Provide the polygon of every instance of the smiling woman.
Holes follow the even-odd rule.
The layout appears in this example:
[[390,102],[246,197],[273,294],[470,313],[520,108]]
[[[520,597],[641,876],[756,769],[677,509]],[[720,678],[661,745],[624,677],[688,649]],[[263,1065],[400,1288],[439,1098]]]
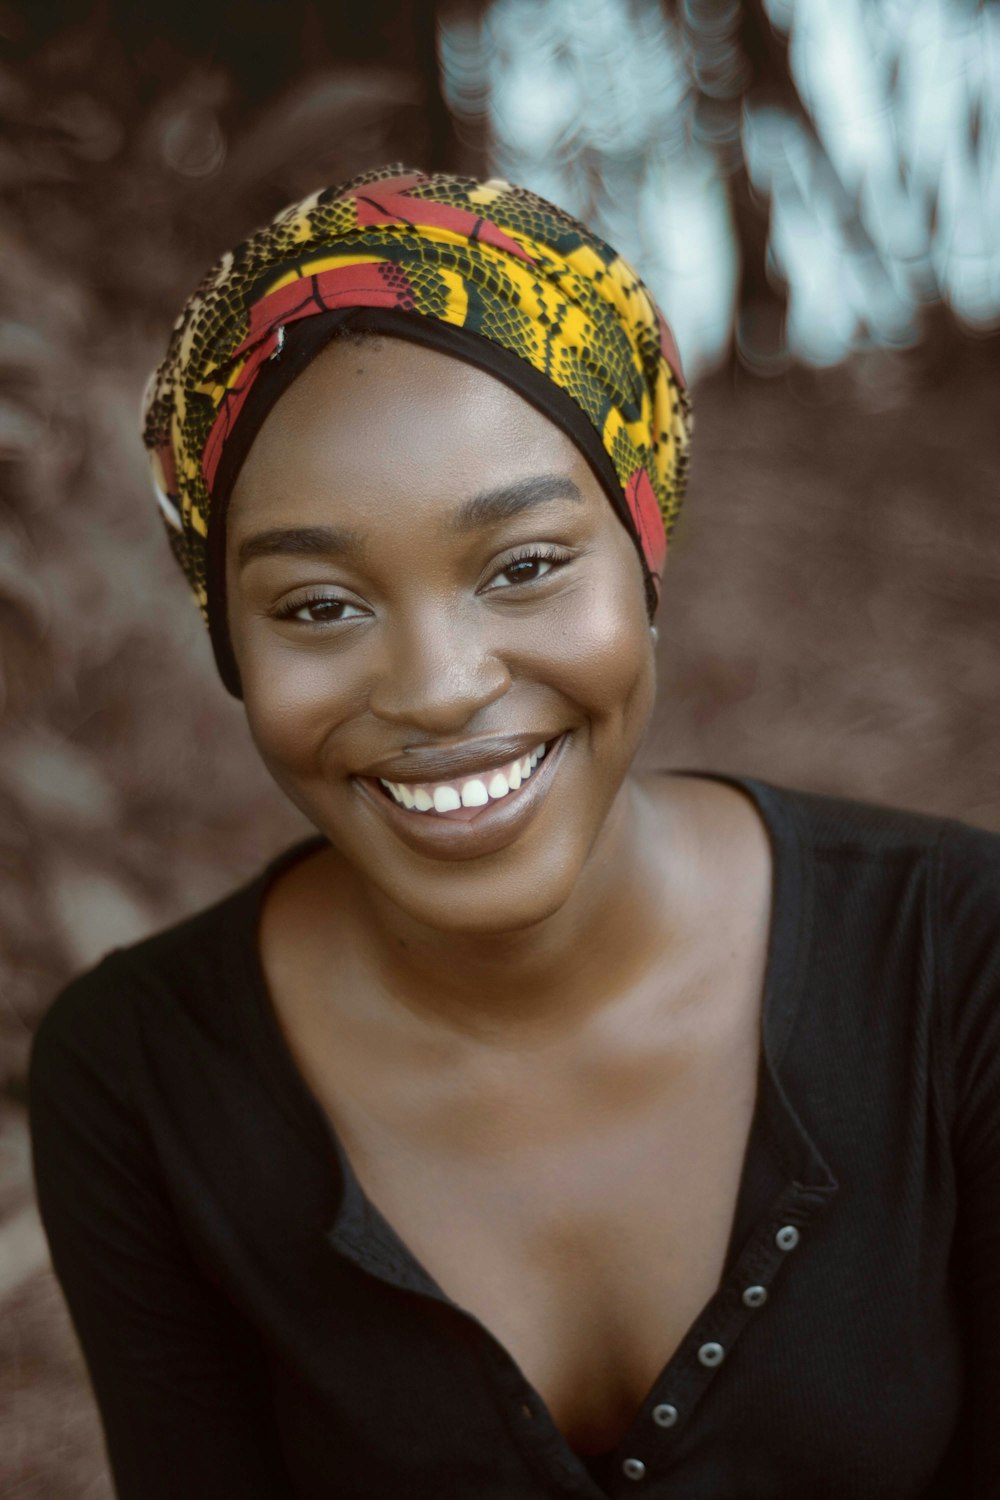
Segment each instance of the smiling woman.
[[109,959],[62,992],[36,1035],[29,1083],[36,1181],[52,1255],[86,1356],[121,1500],[305,1500],[321,1496],[461,1500],[680,1493],[724,1500],[987,1497],[1000,1487],[1000,923],[1000,840],[959,824],[783,790],[746,778],[633,770],[656,692],[653,617],[686,466],[689,407],[670,331],[634,272],[582,226],[518,188],[390,169],[298,204],[220,263],[188,304],[150,391],[146,438],[172,543],[204,612],[221,672],[273,777],[317,831],[216,907]]

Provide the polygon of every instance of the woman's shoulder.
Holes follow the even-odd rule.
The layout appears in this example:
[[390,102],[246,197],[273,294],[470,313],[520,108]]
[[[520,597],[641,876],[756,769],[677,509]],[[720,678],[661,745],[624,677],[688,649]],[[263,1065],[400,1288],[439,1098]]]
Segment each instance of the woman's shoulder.
[[975,1086],[982,1098],[1000,1106],[1000,833],[967,820],[880,802],[806,791],[740,777],[773,826],[784,821],[788,836],[812,868],[814,922],[855,947],[855,968],[861,969],[857,954],[866,940],[882,947],[880,984],[886,983],[890,951],[905,952],[933,989],[950,1089],[967,1102]]
[[773,830],[783,823],[786,837],[794,841],[806,861],[829,874],[821,890],[827,902],[839,892],[858,920],[891,900],[897,908],[896,922],[902,920],[904,908],[929,935],[942,993],[967,1016],[979,1005],[1000,1019],[1000,833],[961,818],[881,802],[801,790],[748,778],[738,778],[757,802]]
[[950,874],[969,876],[977,872],[987,873],[1000,862],[1000,832],[978,825],[962,817],[913,808],[891,802],[793,787],[750,776],[707,772],[702,774],[742,788],[757,803],[766,823],[782,823],[817,853],[882,856],[934,856]]
[[311,839],[290,847],[250,879],[214,902],[130,945],[113,949],[91,967],[75,977],[56,994],[36,1030],[31,1050],[31,1072],[39,1072],[48,1058],[103,1058],[104,1071],[124,1063],[127,1050],[141,1030],[193,1023],[221,1034],[233,1024],[233,1006],[224,1002],[236,986],[244,985],[254,965],[257,920],[262,894],[276,874],[316,843]]
[[[733,805],[753,805],[758,816],[751,820],[759,832],[765,832],[787,884],[798,884],[821,872],[840,891],[858,890],[859,882],[899,890],[907,879],[918,876],[939,893],[939,911],[950,922],[969,915],[977,908],[1000,917],[1000,833],[956,816],[866,798],[792,786],[751,775],[697,768],[651,773],[643,783],[667,805],[690,812],[723,850],[749,822],[732,817]],[[1000,940],[1000,920],[992,922]]]
[[961,818],[874,800],[797,788],[751,776],[712,772],[680,772],[681,776],[697,776],[741,790],[756,806],[788,884],[813,886],[828,921],[841,921],[849,908],[855,921],[884,917],[888,905],[905,905],[916,920],[929,926],[954,978],[976,963],[984,970],[986,952],[1000,956],[1000,832]]
[[950,943],[967,942],[976,929],[1000,951],[1000,832],[961,818],[888,803],[803,790],[754,781],[747,790],[757,790],[763,812],[769,802],[773,816],[783,817],[802,847],[817,860],[849,869],[853,862],[892,871],[919,871],[926,879],[929,915]]

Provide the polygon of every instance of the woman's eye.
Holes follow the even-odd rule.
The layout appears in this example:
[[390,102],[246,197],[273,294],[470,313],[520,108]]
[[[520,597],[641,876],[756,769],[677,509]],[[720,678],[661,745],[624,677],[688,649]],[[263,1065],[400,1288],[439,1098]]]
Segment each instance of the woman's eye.
[[362,615],[364,611],[358,606],[345,599],[328,596],[318,596],[293,603],[278,610],[278,619],[291,620],[301,623],[314,624],[337,623],[346,619]]
[[491,586],[501,588],[534,582],[552,571],[563,559],[543,554],[532,554],[511,560],[495,575]]

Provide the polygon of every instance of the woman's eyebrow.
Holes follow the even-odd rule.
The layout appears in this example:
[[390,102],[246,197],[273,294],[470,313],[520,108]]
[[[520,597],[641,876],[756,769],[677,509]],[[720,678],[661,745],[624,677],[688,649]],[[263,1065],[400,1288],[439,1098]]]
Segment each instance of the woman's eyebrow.
[[[463,502],[449,520],[449,529],[462,532],[500,523],[537,506],[562,498],[583,502],[583,495],[571,478],[560,475],[541,475],[518,480],[480,493]],[[357,532],[343,527],[311,526],[307,527],[273,528],[251,534],[242,540],[237,550],[237,562],[240,569],[256,558],[268,556],[319,556],[360,559],[366,551],[364,538]]]
[[358,559],[365,553],[365,543],[360,534],[347,528],[324,526],[310,527],[273,528],[249,535],[240,543],[237,552],[237,562],[240,570],[255,558],[277,555],[345,557]]
[[534,476],[508,483],[479,493],[461,504],[449,522],[450,529],[464,532],[481,526],[494,525],[511,518],[527,510],[556,499],[568,498],[583,503],[583,494],[569,476],[556,474]]

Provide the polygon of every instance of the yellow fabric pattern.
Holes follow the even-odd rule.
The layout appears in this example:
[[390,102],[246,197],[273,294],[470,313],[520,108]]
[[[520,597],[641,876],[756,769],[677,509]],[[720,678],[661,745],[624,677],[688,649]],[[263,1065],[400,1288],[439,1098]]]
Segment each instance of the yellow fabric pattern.
[[684,496],[691,427],[690,401],[673,338],[650,293],[628,263],[584,226],[548,202],[496,178],[487,182],[393,166],[312,195],[285,210],[216,265],[187,303],[147,394],[144,435],[159,503],[178,559],[207,618],[206,565],[214,477],[228,437],[263,362],[280,352],[286,328],[299,319],[336,307],[388,307],[469,330],[524,359],[574,400],[596,431],[618,477],[640,550],[652,578],[659,579],[669,533]]

